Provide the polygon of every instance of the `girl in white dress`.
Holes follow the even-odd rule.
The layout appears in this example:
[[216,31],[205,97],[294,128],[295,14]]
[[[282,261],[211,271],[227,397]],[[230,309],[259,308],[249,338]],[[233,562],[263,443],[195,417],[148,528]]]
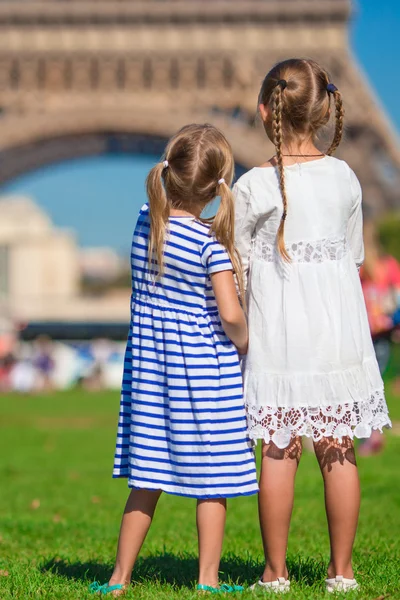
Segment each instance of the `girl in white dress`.
[[[374,354],[358,272],[363,260],[361,189],[356,176],[346,163],[331,156],[342,138],[344,112],[340,93],[319,65],[309,60],[291,59],[276,65],[264,79],[259,98],[259,109],[267,135],[275,145],[275,156],[239,179],[234,189],[236,200],[236,242],[248,277],[247,290],[250,344],[244,366],[244,385],[250,438],[263,442],[259,510],[266,564],[262,578],[255,586],[287,592],[290,586],[286,564],[287,541],[293,502],[294,480],[301,453],[301,435],[311,436],[323,476],[331,547],[326,586],[328,591],[353,589],[357,586],[353,572],[351,558],[359,511],[359,483],[352,439],[369,437],[372,430],[390,426],[382,381]],[[317,133],[329,120],[332,102],[335,110],[336,125],[333,142],[323,155],[314,144]]]

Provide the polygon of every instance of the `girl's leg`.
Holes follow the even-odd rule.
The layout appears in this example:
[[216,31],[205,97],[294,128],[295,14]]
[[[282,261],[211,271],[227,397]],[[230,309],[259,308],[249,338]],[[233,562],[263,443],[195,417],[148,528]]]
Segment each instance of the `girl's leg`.
[[199,576],[198,583],[202,585],[206,585],[214,587],[218,587],[218,575],[224,534],[226,515],[226,499],[221,498],[213,500],[199,500],[197,504],[197,522],[199,553]]
[[263,444],[259,500],[259,514],[266,564],[262,579],[265,582],[273,581],[280,577],[289,577],[286,565],[286,557],[288,537],[294,497],[294,485],[295,477],[302,450],[301,438],[297,437],[292,439],[288,447],[284,449],[277,448],[273,443]]
[[324,438],[315,444],[315,452],[320,466],[324,481],[326,510],[330,537],[331,555],[328,570],[328,576],[333,577],[341,575],[348,579],[353,579],[352,558],[352,551],[358,520],[360,504],[360,487],[353,443],[351,439],[345,437],[341,442],[332,438]]
[[116,562],[113,573],[108,585],[123,584],[129,584],[134,565],[142,545],[148,532],[161,491],[137,490],[132,490],[127,501],[122,520],[119,538]]

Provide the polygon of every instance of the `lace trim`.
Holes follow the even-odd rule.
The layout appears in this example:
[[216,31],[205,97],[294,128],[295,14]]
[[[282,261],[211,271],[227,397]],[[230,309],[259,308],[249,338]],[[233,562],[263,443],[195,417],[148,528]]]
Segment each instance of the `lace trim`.
[[[293,262],[308,263],[321,263],[327,261],[337,261],[342,259],[348,252],[348,245],[346,237],[334,240],[330,239],[326,239],[308,242],[294,242],[287,244],[286,249]],[[280,258],[275,242],[264,242],[257,238],[252,240],[251,253],[251,257],[269,262],[274,262]]]
[[377,429],[382,432],[382,427],[391,427],[391,422],[389,418],[383,390],[378,390],[371,395],[370,400],[325,407],[276,408],[265,406],[246,405],[249,437],[253,440],[261,439],[268,443],[272,442],[279,448],[286,448],[289,444],[291,439],[296,436],[306,436],[318,441],[324,437],[333,437],[340,440],[345,437],[369,438],[373,429]]

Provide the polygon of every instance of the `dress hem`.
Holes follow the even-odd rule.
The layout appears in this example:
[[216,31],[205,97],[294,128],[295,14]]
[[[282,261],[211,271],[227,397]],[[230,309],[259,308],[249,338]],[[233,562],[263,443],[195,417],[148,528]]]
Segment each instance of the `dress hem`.
[[164,489],[164,486],[156,487],[142,486],[138,486],[133,484],[129,482],[129,476],[122,474],[113,474],[112,479],[128,479],[128,487],[131,489],[139,490],[156,491],[160,491],[169,495],[192,498],[195,499],[200,499],[204,500],[209,499],[228,498],[243,497],[252,496],[258,494],[259,490],[258,488],[252,491],[246,492],[241,492],[229,494],[206,494],[200,495],[180,492],[172,491]]
[[[334,435],[323,435],[315,439],[312,433],[296,433],[293,429],[291,438],[298,437],[306,437],[316,442],[320,441],[324,437],[331,437],[338,440],[341,440],[343,436],[339,438]],[[265,436],[254,433],[251,438],[254,443],[254,446],[257,446],[258,441],[265,441],[267,444],[271,442],[273,436],[270,436],[268,442],[265,438]],[[383,428],[388,429],[392,428],[392,423],[389,418],[386,423],[381,425],[382,426],[371,427],[371,431],[378,431],[383,435]],[[371,436],[364,437],[355,435],[353,430],[352,435],[348,434],[351,439],[367,439]],[[282,447],[275,444],[280,448]],[[287,447],[288,443],[285,447],[283,448]]]
[[294,437],[306,436],[317,442],[324,438],[331,437],[340,441],[345,437],[362,439],[369,438],[374,430],[378,430],[382,433],[383,428],[390,428],[391,424],[385,400],[383,386],[370,395],[367,400],[336,404],[330,406],[308,407],[276,407],[252,405],[246,404],[248,419],[248,436],[255,443],[261,439],[267,444],[272,442],[280,449],[286,448]]

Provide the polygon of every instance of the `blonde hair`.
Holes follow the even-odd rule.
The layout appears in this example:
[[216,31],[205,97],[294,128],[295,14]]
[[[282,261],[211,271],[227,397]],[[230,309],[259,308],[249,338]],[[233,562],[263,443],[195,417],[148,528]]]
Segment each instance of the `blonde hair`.
[[216,215],[211,219],[199,219],[210,225],[210,232],[226,250],[232,263],[237,280],[241,299],[244,304],[244,293],[242,269],[240,258],[234,246],[234,200],[230,187],[234,173],[234,161],[231,147],[223,134],[214,126],[207,124],[202,125],[192,124],[184,127],[173,136],[168,143],[162,160],[150,171],[146,182],[150,211],[150,231],[148,249],[150,271],[161,277],[164,271],[163,257],[167,223],[171,208],[197,213],[201,212],[215,197],[220,196],[221,200]]
[[314,61],[305,59],[290,59],[277,64],[267,75],[262,84],[259,96],[259,103],[269,108],[271,117],[271,123],[265,123],[265,128],[275,147],[279,176],[279,182],[283,204],[283,211],[277,235],[277,246],[282,257],[289,262],[290,258],[287,252],[284,239],[284,231],[288,208],[288,202],[285,184],[285,177],[282,152],[283,141],[289,143],[296,139],[315,139],[319,130],[328,123],[330,115],[331,97],[333,95],[335,106],[335,131],[333,140],[326,154],[331,155],[338,147],[343,136],[344,112],[341,95],[337,88],[330,83],[330,79],[327,72]]

